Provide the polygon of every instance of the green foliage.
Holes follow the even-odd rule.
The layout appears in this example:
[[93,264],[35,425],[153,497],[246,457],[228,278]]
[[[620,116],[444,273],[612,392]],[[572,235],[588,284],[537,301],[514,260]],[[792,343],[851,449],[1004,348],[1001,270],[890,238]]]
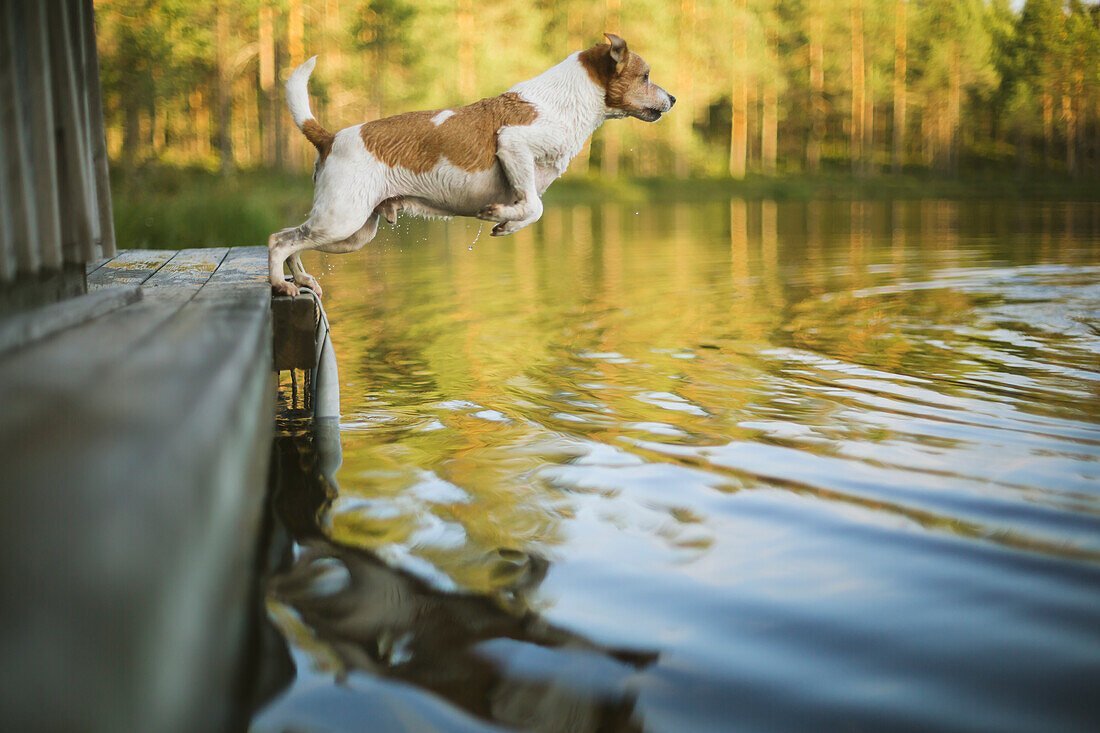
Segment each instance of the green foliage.
[[158,167],[143,170],[128,179],[117,170],[112,182],[116,236],[120,246],[128,248],[178,248],[265,244],[269,235],[292,221],[300,221],[309,210],[313,189],[307,175],[278,174],[268,171],[245,171],[231,178],[216,177],[201,169],[175,169]]
[[[320,56],[312,87],[319,119],[334,128],[410,109],[449,106],[499,93],[615,29],[652,64],[654,79],[678,96],[677,109],[660,124],[618,123],[598,132],[569,175],[613,170],[624,176],[717,175],[728,169],[735,89],[747,82],[748,169],[760,173],[764,149],[778,151],[778,173],[801,171],[819,118],[823,164],[848,167],[853,126],[862,126],[867,174],[884,167],[897,151],[905,165],[958,175],[965,169],[1008,172],[1043,169],[1080,178],[1100,174],[1100,12],[1095,4],[1068,0],[905,0],[904,46],[898,46],[899,0],[639,0],[629,3],[543,0],[527,4],[506,0],[244,0],[96,0],[109,151],[130,172],[146,161],[219,168],[219,156],[230,155],[245,168],[275,164],[307,170],[313,155],[289,122],[278,87],[293,65],[316,53]],[[810,76],[813,44],[819,46],[822,89],[815,97]],[[904,47],[905,78],[895,80],[896,54]],[[903,119],[896,110],[900,83],[907,110]]]

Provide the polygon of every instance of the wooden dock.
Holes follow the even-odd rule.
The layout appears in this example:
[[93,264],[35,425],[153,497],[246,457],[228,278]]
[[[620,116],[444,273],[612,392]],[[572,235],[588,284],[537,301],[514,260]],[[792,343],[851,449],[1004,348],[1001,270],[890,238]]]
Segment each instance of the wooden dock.
[[178,251],[128,251],[88,266],[88,294],[0,320],[0,378],[4,409],[0,422],[4,511],[0,512],[0,584],[5,590],[0,613],[0,707],[10,730],[217,730],[233,723],[233,696],[242,657],[273,426],[272,301],[266,278],[266,247]]

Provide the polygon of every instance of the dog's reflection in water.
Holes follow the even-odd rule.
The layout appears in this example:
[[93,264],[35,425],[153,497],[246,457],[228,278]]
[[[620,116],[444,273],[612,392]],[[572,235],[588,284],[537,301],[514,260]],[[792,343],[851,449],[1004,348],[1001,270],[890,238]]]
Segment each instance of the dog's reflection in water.
[[339,669],[337,679],[357,671],[398,679],[428,690],[475,716],[511,728],[552,731],[640,731],[632,683],[638,672],[656,661],[656,653],[610,649],[551,624],[526,607],[525,597],[544,579],[549,564],[546,559],[512,550],[501,551],[501,561],[515,576],[503,599],[440,591],[414,575],[389,566],[369,551],[336,543],[323,534],[320,521],[337,490],[332,477],[339,462],[338,427],[319,424],[313,435],[276,439],[273,494],[276,541],[276,568],[267,576],[267,599],[292,609],[313,637],[328,649]]

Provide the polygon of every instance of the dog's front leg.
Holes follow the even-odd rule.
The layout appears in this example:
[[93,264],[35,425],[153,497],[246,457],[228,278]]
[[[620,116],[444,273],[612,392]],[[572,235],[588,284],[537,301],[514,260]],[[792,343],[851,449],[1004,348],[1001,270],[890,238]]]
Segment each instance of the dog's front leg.
[[510,127],[499,132],[497,138],[497,156],[506,178],[516,197],[513,204],[493,204],[482,209],[476,216],[481,219],[499,222],[490,233],[494,236],[501,236],[513,233],[538,220],[543,212],[543,206],[536,187],[535,159],[530,146],[525,138],[529,128]]

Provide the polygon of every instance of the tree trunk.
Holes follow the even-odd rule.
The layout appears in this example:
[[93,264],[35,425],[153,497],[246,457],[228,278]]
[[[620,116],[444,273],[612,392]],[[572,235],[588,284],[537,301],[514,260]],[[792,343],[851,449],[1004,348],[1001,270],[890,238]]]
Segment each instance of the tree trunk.
[[851,8],[851,42],[852,88],[850,142],[850,153],[852,172],[856,175],[863,175],[863,155],[865,120],[865,74],[862,0],[853,0]]
[[812,3],[810,7],[809,39],[810,67],[811,126],[807,149],[807,166],[811,172],[818,172],[820,165],[821,149],[825,123],[824,80],[821,14],[816,3]]
[[681,0],[679,27],[677,93],[681,98],[681,105],[685,107],[675,117],[675,148],[674,173],[677,178],[687,178],[690,173],[690,157],[693,116],[691,106],[695,96],[693,88],[693,82],[697,72],[694,62],[695,56],[695,0]]
[[[620,126],[616,125],[606,127],[603,137],[603,146],[601,162],[603,176],[610,178],[618,177],[620,168],[621,132]],[[609,32],[620,32],[619,21],[620,0],[606,0],[606,25]]]
[[[301,0],[290,0],[288,5],[287,26],[287,48],[291,70],[298,67],[305,60],[304,53],[304,9]],[[287,157],[292,164],[299,167],[303,166],[306,159],[306,149],[300,144],[294,144],[289,146]]]
[[275,117],[279,113],[275,106],[275,54],[274,31],[274,9],[266,3],[259,8],[258,26],[259,40],[259,72],[262,114],[261,123],[261,136],[262,158],[265,165],[273,167],[276,163]]
[[[275,93],[272,100],[274,115],[274,145],[275,155],[274,164],[277,170],[284,170],[286,163],[287,147],[286,122],[289,118],[289,112],[285,110],[279,102],[280,95]],[[275,54],[275,69],[281,68],[285,52],[277,41],[274,48]]]
[[125,120],[124,137],[122,151],[122,164],[128,178],[134,172],[141,144],[140,137],[140,101],[136,94],[132,95],[123,95],[125,107]]
[[759,135],[760,124],[759,105],[759,99],[756,86],[754,85],[747,88],[745,105],[746,115],[746,160],[747,170],[759,172],[760,168],[759,161],[759,138],[757,137],[754,144],[754,131]]
[[1066,159],[1067,173],[1076,178],[1079,172],[1078,158],[1080,145],[1079,141],[1081,125],[1079,114],[1081,109],[1080,100],[1083,95],[1083,72],[1079,67],[1074,74],[1074,81],[1072,92],[1063,96],[1063,107],[1067,130],[1067,155]]
[[892,169],[895,174],[900,174],[904,165],[905,149],[907,53],[907,0],[895,0],[895,48],[893,94],[893,114]]
[[1071,95],[1063,94],[1061,99],[1062,109],[1062,115],[1066,125],[1066,170],[1069,175],[1076,176],[1076,121],[1074,115]]
[[867,69],[867,80],[865,84],[865,105],[863,117],[864,130],[862,136],[862,156],[863,160],[862,167],[864,175],[875,173],[874,154],[874,67],[870,65]]
[[326,67],[329,71],[330,87],[329,99],[332,107],[322,109],[322,117],[332,130],[341,128],[342,106],[344,102],[343,75],[343,60],[341,49],[340,5],[339,0],[327,0],[325,4],[324,17],[325,39],[325,57]]
[[1049,171],[1053,154],[1053,98],[1049,91],[1045,90],[1041,95],[1043,119],[1043,131],[1044,141],[1043,160],[1044,170]]
[[[778,102],[775,84],[769,79],[764,85],[762,95],[761,118],[761,170],[767,175],[775,175],[777,168],[777,150]],[[776,54],[778,41],[776,32],[774,28],[768,28],[766,35],[767,52],[769,75],[777,64]]]
[[230,39],[228,11],[224,3],[217,6],[216,31],[216,43],[217,123],[218,146],[221,174],[226,175],[233,174],[235,167],[231,129],[231,71],[228,60]]
[[1030,164],[1031,142],[1029,137],[1022,122],[1017,122],[1015,131],[1016,137],[1017,173],[1021,180],[1025,178],[1029,170]]
[[[747,128],[747,105],[748,85],[744,70],[735,70],[731,99],[731,144],[729,166],[730,175],[737,180],[745,178],[748,147]],[[733,59],[743,61],[746,53],[745,35],[747,31],[745,20],[745,0],[736,0],[736,6],[739,13],[733,35]]]
[[959,158],[961,111],[961,77],[959,51],[957,44],[953,50],[950,74],[950,96],[949,109],[947,117],[948,135],[947,166],[952,175],[957,175]]
[[458,93],[463,100],[472,99],[474,95],[476,86],[474,49],[473,42],[476,33],[472,3],[471,0],[460,0],[458,4],[457,29],[459,36],[458,63]]
[[923,165],[927,168],[933,167],[934,161],[935,143],[935,116],[930,106],[926,106],[921,109],[920,120],[921,146],[921,152]]

